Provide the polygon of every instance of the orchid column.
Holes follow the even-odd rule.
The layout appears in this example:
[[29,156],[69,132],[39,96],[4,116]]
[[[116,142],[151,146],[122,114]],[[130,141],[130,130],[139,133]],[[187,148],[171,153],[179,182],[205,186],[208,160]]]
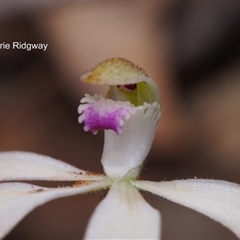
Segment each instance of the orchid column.
[[99,95],[92,97],[87,95],[80,102],[85,104],[79,106],[79,114],[80,112],[79,123],[84,122],[84,128],[87,132],[89,130],[95,134],[97,133],[99,129],[104,129],[105,136],[103,153],[101,161],[104,168],[104,172],[110,177],[115,180],[125,178],[136,178],[140,172],[141,166],[147,155],[151,147],[154,138],[157,125],[160,115],[160,98],[159,93],[155,84],[150,77],[148,77],[144,70],[134,65],[130,62],[124,59],[118,58],[103,61],[98,67],[82,75],[82,81],[94,84],[110,85],[110,89],[105,98]]

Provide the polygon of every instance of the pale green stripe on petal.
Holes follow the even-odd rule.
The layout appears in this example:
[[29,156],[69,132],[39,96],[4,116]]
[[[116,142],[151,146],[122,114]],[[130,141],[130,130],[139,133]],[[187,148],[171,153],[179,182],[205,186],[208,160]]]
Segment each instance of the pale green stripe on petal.
[[140,189],[148,191],[158,195],[174,202],[195,210],[209,217],[223,225],[228,228],[240,238],[240,185],[224,181],[216,180],[192,179],[186,180],[180,180],[161,182],[139,181],[131,181],[132,185]]
[[0,152],[0,181],[23,180],[39,180],[62,181],[69,181],[92,180],[98,180],[103,178],[103,175],[92,174],[77,168],[71,165],[56,159],[47,156],[29,152],[13,151],[7,152]]
[[54,188],[45,188],[38,186],[25,183],[4,183],[0,184],[0,239],[7,235],[11,229],[17,225],[25,216],[35,208],[47,202],[57,198],[79,194],[97,190],[105,188],[109,186],[110,182],[106,180],[92,183],[85,183],[82,185],[80,184],[72,187]]
[[113,184],[104,200],[98,205],[90,220],[85,236],[85,239],[159,239],[160,235],[161,221],[159,212],[150,206],[143,198],[136,188],[132,187],[128,182],[121,182],[119,183],[115,183]]

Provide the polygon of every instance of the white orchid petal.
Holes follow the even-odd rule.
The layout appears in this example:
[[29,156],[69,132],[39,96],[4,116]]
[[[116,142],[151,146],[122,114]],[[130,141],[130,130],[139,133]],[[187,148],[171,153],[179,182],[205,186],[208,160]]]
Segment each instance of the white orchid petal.
[[91,174],[85,171],[79,169],[59,160],[54,159],[50,157],[33,153],[17,151],[12,151],[8,152],[4,152],[0,153],[0,181],[19,180],[35,180],[68,181],[93,180],[98,180],[103,178],[103,176],[95,174]]
[[91,218],[85,234],[85,239],[159,239],[160,235],[161,220],[159,212],[151,207],[143,198],[139,192],[127,182],[120,183],[116,183],[112,185],[106,197],[97,207]]
[[96,190],[108,187],[110,183],[107,181],[98,181],[98,182],[78,184],[74,186],[70,187],[56,188],[45,188],[25,183],[4,183],[0,184],[0,239],[2,239],[10,230],[30,212],[35,208],[51,200],[62,197],[69,196]]
[[148,191],[161,196],[167,199],[195,210],[209,217],[223,225],[228,228],[240,238],[240,185],[224,181],[216,180],[192,179],[186,180],[178,180],[166,182],[133,181],[130,182],[136,187],[140,189]]
[[105,173],[109,176],[116,179],[122,178],[128,172],[132,169],[137,167],[141,165],[145,159],[151,147],[154,138],[157,125],[160,115],[160,105],[156,102],[152,104],[144,103],[144,105],[136,107],[136,111],[127,119],[124,120],[123,131],[121,135],[118,135],[114,132],[110,130],[105,130],[104,148],[101,162],[102,162],[104,169]]

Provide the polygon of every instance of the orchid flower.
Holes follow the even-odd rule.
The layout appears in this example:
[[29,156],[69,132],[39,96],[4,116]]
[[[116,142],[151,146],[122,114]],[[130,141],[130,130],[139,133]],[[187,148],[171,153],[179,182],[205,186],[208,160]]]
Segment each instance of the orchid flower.
[[[161,220],[160,213],[149,205],[140,194],[138,190],[144,190],[160,196],[204,214],[228,228],[240,238],[240,185],[224,181],[214,180],[195,179],[155,182],[139,180],[143,163],[151,147],[160,115],[160,97],[156,85],[143,69],[123,58],[114,58],[102,62],[92,70],[85,73],[81,76],[81,80],[88,83],[104,85],[110,85],[106,98],[99,95],[91,96],[86,94],[82,100],[78,110],[80,114],[79,122],[84,124],[85,131],[90,131],[95,135],[100,129],[104,129],[104,147],[101,162],[103,166],[104,174],[96,174],[85,171],[50,157],[26,152],[1,152],[0,160],[0,239],[4,238],[25,216],[35,208],[49,201],[57,198],[99,190],[108,190],[106,197],[97,206],[89,222],[84,239],[159,239],[161,235]],[[64,181],[74,181],[74,185],[58,188],[48,188],[21,182],[31,180]]]

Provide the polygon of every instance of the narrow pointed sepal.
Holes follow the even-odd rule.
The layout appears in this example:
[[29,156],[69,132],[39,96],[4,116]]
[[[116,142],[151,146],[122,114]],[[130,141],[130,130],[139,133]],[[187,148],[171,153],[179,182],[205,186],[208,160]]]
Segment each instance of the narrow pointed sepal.
[[159,212],[151,207],[143,198],[138,191],[127,182],[122,182],[118,183],[114,183],[111,187],[105,198],[97,207],[91,218],[85,234],[85,239],[159,239],[160,235],[161,221]]
[[7,152],[0,152],[0,181],[25,180],[39,180],[62,181],[69,181],[92,180],[99,180],[103,178],[103,175],[94,174],[86,172],[71,165],[56,159],[46,156],[34,153],[17,151],[11,151]]
[[180,180],[161,182],[139,181],[131,181],[132,185],[140,189],[145,190],[158,195],[179,204],[192,209],[201,213],[207,216],[220,223],[232,231],[240,239],[240,185],[224,181],[216,180],[192,179],[187,180]]
[[25,183],[4,183],[0,184],[0,239],[4,238],[12,228],[18,224],[25,216],[35,208],[51,200],[56,199],[62,197],[68,196],[94,191],[108,187],[110,184],[110,182],[106,180],[106,181],[93,182],[92,184],[91,182],[85,183],[87,182],[79,183],[71,187],[53,188],[46,188],[38,186]]

